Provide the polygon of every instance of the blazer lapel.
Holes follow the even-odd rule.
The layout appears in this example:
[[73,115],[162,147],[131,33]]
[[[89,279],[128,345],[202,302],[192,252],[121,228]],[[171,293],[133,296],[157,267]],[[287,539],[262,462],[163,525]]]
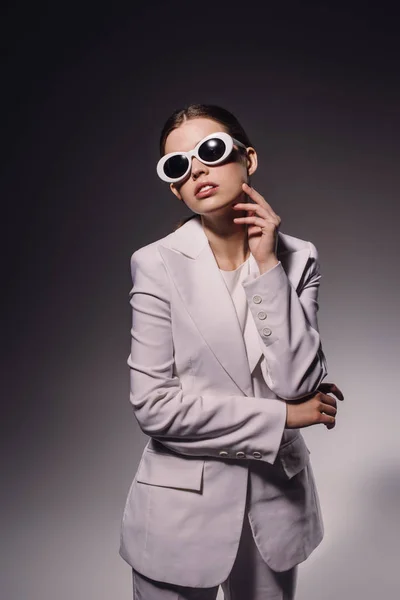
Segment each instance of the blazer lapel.
[[[171,277],[184,303],[200,334],[226,372],[245,395],[253,396],[251,374],[262,355],[262,341],[251,314],[248,309],[245,331],[242,333],[233,302],[219,269],[216,260],[201,223],[200,217],[194,217],[165,238],[158,247]],[[279,232],[277,256],[289,277],[292,284],[297,288],[309,251],[307,250],[294,252],[286,247],[284,238],[285,234]],[[259,275],[259,269],[254,257],[250,254],[250,277]],[[301,254],[299,261],[291,260],[292,255]],[[248,357],[246,350],[246,345],[250,352]]]

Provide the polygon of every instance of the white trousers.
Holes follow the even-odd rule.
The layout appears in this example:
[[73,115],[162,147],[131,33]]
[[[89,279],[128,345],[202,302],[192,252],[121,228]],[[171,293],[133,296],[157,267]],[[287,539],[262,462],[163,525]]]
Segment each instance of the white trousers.
[[[273,571],[262,558],[255,543],[246,511],[237,555],[231,571],[228,577],[221,585],[225,600],[294,600],[297,580],[297,565],[287,571],[279,572]],[[207,588],[196,588],[156,581],[149,578],[132,569],[133,593],[133,600],[216,600],[219,586]]]

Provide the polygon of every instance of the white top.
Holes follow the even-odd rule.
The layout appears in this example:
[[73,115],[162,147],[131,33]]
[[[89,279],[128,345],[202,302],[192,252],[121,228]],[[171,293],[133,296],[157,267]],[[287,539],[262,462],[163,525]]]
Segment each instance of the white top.
[[219,269],[224,279],[233,301],[236,311],[241,329],[243,334],[245,328],[247,316],[247,301],[245,293],[241,283],[245,277],[249,276],[250,270],[250,263],[249,258],[236,269],[229,271]]
[[[250,275],[250,257],[236,269],[232,271],[219,270],[224,280],[235,307],[237,316],[242,332],[249,364],[255,365],[253,357],[258,348],[253,348],[256,339],[263,348],[263,343],[258,333],[249,307],[244,289],[241,284],[243,280]],[[252,380],[253,394],[257,397],[276,397],[267,384],[263,375],[261,367],[260,359],[252,371]],[[250,330],[254,333],[250,336]]]

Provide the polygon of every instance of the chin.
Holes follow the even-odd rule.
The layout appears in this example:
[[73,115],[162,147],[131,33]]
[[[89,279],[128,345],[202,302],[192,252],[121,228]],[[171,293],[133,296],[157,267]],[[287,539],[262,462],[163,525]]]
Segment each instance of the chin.
[[[231,202],[221,205],[220,203],[218,206],[202,207],[202,213],[203,215],[212,214],[220,214],[221,216],[226,215],[230,215],[234,212],[232,208],[232,204]],[[235,214],[236,216],[236,211]]]

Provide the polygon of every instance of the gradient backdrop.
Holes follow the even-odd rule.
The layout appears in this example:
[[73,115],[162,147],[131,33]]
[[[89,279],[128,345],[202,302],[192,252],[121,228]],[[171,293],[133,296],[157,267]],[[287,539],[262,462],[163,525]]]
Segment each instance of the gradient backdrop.
[[334,431],[318,425],[304,430],[319,488],[326,529],[325,540],[300,568],[296,600],[372,600],[398,597],[400,474],[399,409],[399,188],[399,19],[383,3],[367,8],[364,3],[297,2],[229,3],[183,2],[142,4],[63,2],[18,3],[3,10],[2,37],[7,56],[2,72],[3,157],[2,206],[8,216],[2,237],[3,367],[2,455],[3,459],[1,597],[5,600],[129,600],[132,596],[130,567],[118,556],[120,522],[127,493],[147,438],[138,428],[129,403],[130,257],[134,250],[171,232],[179,218],[190,214],[155,175],[160,130],[172,110],[190,102],[218,103],[235,113],[248,132],[261,162],[252,182],[282,218],[281,231],[314,242],[320,253],[322,271],[319,322],[331,380],[344,392]]

